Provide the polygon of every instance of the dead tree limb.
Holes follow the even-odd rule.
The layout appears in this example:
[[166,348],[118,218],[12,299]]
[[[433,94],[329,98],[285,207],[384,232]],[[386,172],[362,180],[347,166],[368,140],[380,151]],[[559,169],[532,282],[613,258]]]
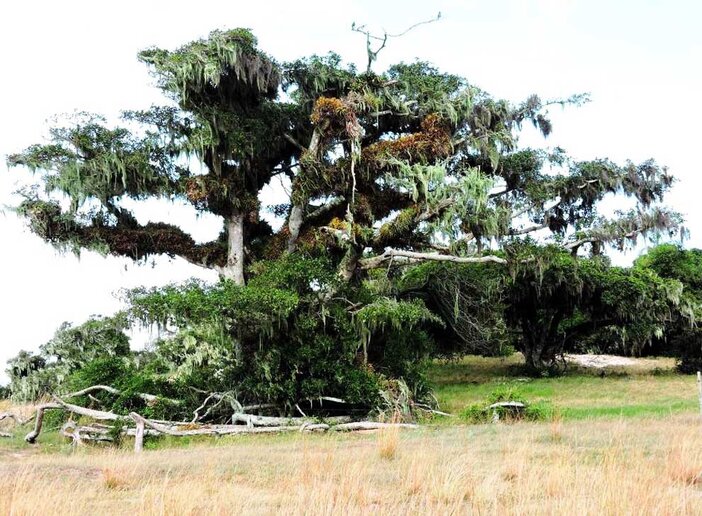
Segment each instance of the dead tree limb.
[[124,416],[110,412],[87,408],[67,403],[60,398],[53,396],[54,400],[60,406],[57,408],[63,408],[72,413],[98,420],[116,421]]
[[[237,413],[232,416],[232,423],[244,423],[249,427],[265,427],[288,426],[298,426],[306,424],[314,424],[320,421],[314,418],[296,417],[276,417],[260,416]],[[351,416],[335,416],[337,417],[321,418],[326,422],[334,424],[346,423],[351,422]]]
[[171,426],[158,423],[144,418],[138,414],[131,412],[130,417],[136,421],[143,420],[144,425],[157,431],[167,435],[178,436],[217,435],[243,434],[252,433],[271,433],[291,431],[296,431],[301,428],[298,426],[258,427],[256,428],[251,428],[240,425],[210,425],[199,428],[193,429],[180,430]]
[[374,430],[386,428],[402,428],[415,429],[419,428],[419,425],[402,423],[387,423],[363,421],[364,422],[356,422],[341,424],[331,427],[331,431],[347,431],[370,430]]
[[[72,398],[88,394],[98,391],[103,391],[115,395],[120,395],[124,392],[113,387],[105,385],[94,385],[84,389],[74,392],[61,395],[61,398],[67,399],[68,398]],[[163,398],[152,394],[144,393],[135,393],[135,395],[147,402],[152,403],[159,401],[162,401],[174,404],[180,404],[180,401],[167,398]]]
[[15,422],[15,424],[21,426],[29,422],[34,416],[34,414],[25,419],[22,419],[21,416],[11,412],[4,412],[0,414],[0,421],[7,419],[13,419]]
[[145,426],[145,421],[142,417],[135,418],[133,414],[129,414],[136,423],[135,436],[135,440],[134,449],[135,453],[139,453],[143,451],[143,446]]
[[43,423],[44,414],[45,410],[52,409],[58,409],[63,407],[57,403],[46,403],[36,407],[35,417],[35,424],[34,429],[25,436],[25,441],[31,444],[35,443],[37,438],[41,431]]

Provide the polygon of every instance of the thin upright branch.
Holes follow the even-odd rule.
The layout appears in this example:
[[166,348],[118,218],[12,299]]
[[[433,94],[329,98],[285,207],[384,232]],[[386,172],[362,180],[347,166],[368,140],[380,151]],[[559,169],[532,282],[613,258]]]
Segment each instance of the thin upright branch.
[[[415,23],[406,29],[396,34],[391,34],[386,31],[383,31],[383,35],[379,36],[371,33],[366,27],[365,25],[358,25],[354,22],[352,25],[351,30],[362,34],[366,36],[367,52],[368,61],[367,64],[367,72],[371,73],[372,65],[377,59],[378,54],[385,48],[389,38],[396,38],[401,37],[420,26],[438,21],[441,19],[441,12],[439,12],[436,17]],[[379,42],[379,46],[374,50],[372,47],[372,41],[376,41]]]

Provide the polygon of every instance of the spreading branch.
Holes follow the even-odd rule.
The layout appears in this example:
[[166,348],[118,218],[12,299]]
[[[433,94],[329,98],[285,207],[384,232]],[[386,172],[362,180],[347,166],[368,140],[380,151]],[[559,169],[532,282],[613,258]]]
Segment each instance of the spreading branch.
[[384,253],[378,256],[361,260],[361,267],[365,270],[376,268],[388,261],[400,257],[415,261],[439,261],[463,264],[470,263],[484,263],[489,262],[501,264],[506,264],[508,260],[494,255],[468,257],[464,257],[434,253],[425,253],[392,249],[387,248]]

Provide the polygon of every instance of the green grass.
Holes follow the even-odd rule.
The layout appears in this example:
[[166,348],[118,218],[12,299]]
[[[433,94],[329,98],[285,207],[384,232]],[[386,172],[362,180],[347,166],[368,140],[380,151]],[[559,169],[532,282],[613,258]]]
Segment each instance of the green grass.
[[[489,358],[469,356],[457,361],[436,361],[430,368],[429,377],[442,410],[456,415],[469,406],[484,403],[493,391],[499,388],[513,387],[530,403],[549,402],[563,419],[576,420],[613,417],[661,416],[698,410],[698,404],[695,377],[675,374],[672,361],[668,359],[649,359],[634,366],[599,369],[571,368],[564,376],[552,378],[531,378],[513,375],[522,361],[518,354],[508,358]],[[447,419],[441,422],[450,424],[453,420]]]

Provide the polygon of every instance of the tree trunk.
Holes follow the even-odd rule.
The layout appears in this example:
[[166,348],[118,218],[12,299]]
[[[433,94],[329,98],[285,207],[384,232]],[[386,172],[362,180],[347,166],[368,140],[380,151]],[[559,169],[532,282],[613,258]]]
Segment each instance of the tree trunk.
[[229,279],[238,285],[245,285],[244,272],[244,214],[236,210],[225,222],[227,227],[228,239],[227,264],[223,267],[219,268],[218,272],[225,278]]
[[[304,219],[304,212],[309,198],[303,193],[299,177],[293,182],[292,189],[292,207],[288,222],[289,235],[287,248],[289,253],[295,252],[297,245],[297,241]],[[326,123],[322,126],[314,129],[309,146],[306,153],[316,159],[319,159],[320,147],[323,133],[326,128],[328,123]],[[301,176],[305,174],[304,168],[300,172]]]
[[289,235],[288,244],[287,248],[289,253],[295,252],[297,241],[304,217],[304,207],[301,205],[294,205],[291,210],[288,223]]
[[338,273],[340,278],[346,283],[350,282],[353,278],[358,268],[361,255],[361,251],[352,243],[346,254],[339,265],[339,269]]
[[542,320],[534,324],[525,321],[522,325],[522,352],[524,356],[527,373],[533,375],[538,376],[551,369],[555,362],[555,357],[553,348],[549,345],[548,338],[550,327],[545,321]]

